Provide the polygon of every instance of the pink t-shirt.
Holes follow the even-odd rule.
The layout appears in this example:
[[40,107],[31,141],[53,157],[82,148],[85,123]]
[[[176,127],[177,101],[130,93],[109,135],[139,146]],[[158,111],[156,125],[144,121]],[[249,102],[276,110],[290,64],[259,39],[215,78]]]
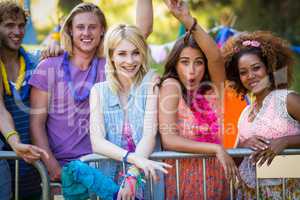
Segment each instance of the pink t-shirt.
[[[62,64],[63,56],[54,57],[43,60],[38,66],[31,78],[29,84],[37,88],[50,94],[50,98],[48,114],[46,126],[47,134],[50,147],[55,157],[60,163],[62,165],[71,160],[77,159],[81,156],[92,153],[89,135],[89,98],[88,98],[81,102],[76,102],[67,83],[64,79],[64,73]],[[90,74],[91,68],[84,71],[75,66],[70,61],[69,67],[73,85],[80,95],[83,88],[90,90],[93,85]],[[100,58],[98,66],[96,82],[104,81],[105,77],[104,70],[105,60]]]

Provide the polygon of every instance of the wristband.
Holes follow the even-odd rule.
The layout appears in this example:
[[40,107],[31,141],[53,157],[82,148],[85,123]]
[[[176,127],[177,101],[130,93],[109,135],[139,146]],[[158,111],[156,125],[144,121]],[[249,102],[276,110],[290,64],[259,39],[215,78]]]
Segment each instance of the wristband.
[[11,136],[15,135],[19,136],[17,131],[13,130],[11,131],[10,131],[4,134],[4,136],[6,140],[7,142],[8,140]]
[[197,22],[197,19],[193,17],[193,23],[190,29],[187,31],[192,32],[196,29]]
[[128,160],[127,162],[128,157],[131,152],[130,151],[126,151],[128,152],[123,156],[122,161],[127,164],[128,164]]
[[191,27],[189,28],[191,29],[186,29],[186,33],[184,39],[184,43],[187,44],[192,33],[196,28],[197,22],[196,18],[193,17],[193,23]]
[[128,159],[128,155],[132,152],[128,151],[127,151],[125,155],[122,157],[122,161],[123,173],[125,176],[126,172],[126,164],[128,164],[127,159]]

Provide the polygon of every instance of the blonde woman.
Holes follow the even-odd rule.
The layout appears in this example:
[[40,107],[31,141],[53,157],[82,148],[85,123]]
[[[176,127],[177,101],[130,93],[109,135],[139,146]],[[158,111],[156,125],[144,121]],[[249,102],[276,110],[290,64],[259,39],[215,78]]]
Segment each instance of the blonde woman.
[[132,164],[129,168],[128,172],[121,178],[119,172],[122,171],[122,166],[116,162],[107,163],[100,168],[122,186],[118,196],[120,199],[130,199],[135,196],[139,199],[144,198],[144,193],[141,186],[141,172],[144,172],[146,176],[150,176],[157,180],[156,170],[167,172],[164,168],[169,166],[163,163],[152,161],[147,159],[154,149],[157,130],[157,102],[158,88],[155,87],[158,77],[154,72],[149,70],[148,59],[148,47],[142,34],[135,26],[120,25],[111,29],[107,34],[104,41],[104,53],[107,59],[106,69],[107,77],[107,81],[96,84],[91,90],[90,101],[90,134],[93,151],[106,156],[115,160],[126,162]]
[[[91,87],[96,83],[105,80],[104,70],[105,60],[102,54],[103,40],[107,27],[104,14],[99,7],[94,4],[85,2],[78,5],[73,9],[67,17],[62,27],[61,39],[65,50],[63,55],[49,58],[42,61],[33,75],[30,81],[32,86],[31,93],[31,104],[33,111],[39,111],[31,113],[30,126],[34,144],[47,150],[50,157],[49,160],[42,159],[46,165],[52,180],[56,181],[60,180],[61,167],[68,162],[79,158],[84,155],[92,153],[91,145],[89,135],[89,97]],[[149,30],[152,24],[152,18],[149,16],[152,12],[152,7],[151,0],[143,0],[137,2],[137,23],[143,32],[145,37],[149,34]],[[150,18],[145,21],[144,15]],[[144,23],[140,22],[144,19]]]

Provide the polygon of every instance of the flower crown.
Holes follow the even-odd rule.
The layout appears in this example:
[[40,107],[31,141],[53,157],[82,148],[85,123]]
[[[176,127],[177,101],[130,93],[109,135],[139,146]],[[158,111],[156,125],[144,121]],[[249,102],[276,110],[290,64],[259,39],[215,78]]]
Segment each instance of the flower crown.
[[[241,43],[242,45],[243,46],[248,47],[248,46],[252,47],[256,47],[257,48],[261,46],[261,43],[255,40],[246,40]],[[240,49],[239,47],[235,47],[234,50],[237,54],[240,50]]]
[[255,40],[246,40],[242,42],[242,45],[245,46],[260,47],[261,43]]

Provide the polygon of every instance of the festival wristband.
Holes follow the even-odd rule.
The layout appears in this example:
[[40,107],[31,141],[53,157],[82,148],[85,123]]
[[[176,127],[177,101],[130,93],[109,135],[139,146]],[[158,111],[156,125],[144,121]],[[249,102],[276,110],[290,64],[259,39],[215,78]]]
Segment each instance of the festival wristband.
[[140,175],[140,172],[138,168],[132,165],[132,166],[129,167],[128,172],[130,175],[137,177]]
[[11,131],[10,131],[4,134],[4,136],[6,140],[7,142],[8,140],[11,136],[15,135],[19,136],[17,131],[13,130]]
[[128,176],[127,178],[126,176],[126,181],[129,185],[132,196],[134,193],[134,187],[135,187],[132,182],[131,180],[134,179],[132,180],[136,181],[136,178],[132,176]]
[[127,151],[125,155],[124,155],[122,159],[123,163],[126,163],[127,165],[128,161],[128,157],[131,152]]

